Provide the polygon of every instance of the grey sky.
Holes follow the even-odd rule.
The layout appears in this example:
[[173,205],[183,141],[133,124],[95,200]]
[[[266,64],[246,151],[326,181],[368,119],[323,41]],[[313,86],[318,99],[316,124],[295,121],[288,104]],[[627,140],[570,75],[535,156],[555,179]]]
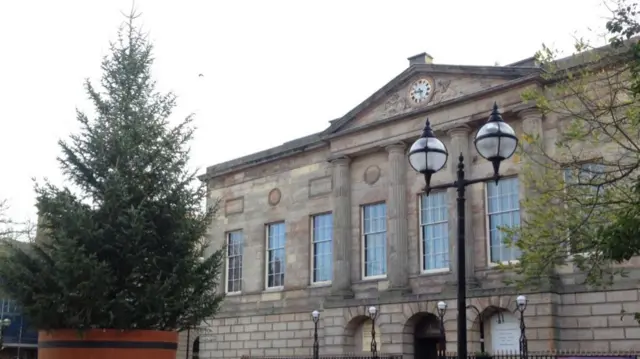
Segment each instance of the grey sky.
[[[576,30],[585,34],[588,26],[602,26],[607,11],[599,0],[542,0],[534,1],[497,0],[419,1],[296,0],[194,1],[136,0],[136,6],[143,15],[141,22],[155,44],[155,75],[161,90],[174,90],[179,97],[175,120],[194,111],[198,128],[193,146],[193,166],[200,168],[280,144],[294,138],[324,129],[330,120],[342,116],[407,67],[407,57],[425,51],[431,54],[437,63],[487,65],[506,64],[531,56],[544,41],[566,49],[573,43],[572,35]],[[32,178],[47,177],[60,184],[61,178],[55,158],[60,153],[56,142],[76,130],[75,108],[91,110],[82,86],[84,78],[98,79],[100,62],[123,19],[120,13],[131,8],[131,0],[36,0],[10,1],[0,1],[0,29],[3,51],[0,61],[0,156],[3,171],[0,180],[0,198],[7,198],[12,206],[9,214],[16,219],[35,218]]]

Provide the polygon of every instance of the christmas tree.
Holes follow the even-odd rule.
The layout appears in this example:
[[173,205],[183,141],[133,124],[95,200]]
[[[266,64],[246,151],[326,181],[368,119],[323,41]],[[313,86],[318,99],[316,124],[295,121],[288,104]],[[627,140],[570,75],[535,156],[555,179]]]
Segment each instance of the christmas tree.
[[1,289],[21,304],[24,312],[38,329],[88,329],[95,328],[173,330],[191,327],[215,314],[222,300],[217,288],[225,253],[223,249],[207,250],[206,233],[216,208],[202,209],[208,191],[188,168],[189,152],[188,144],[194,132],[191,116],[172,127],[168,119],[177,103],[173,93],[163,94],[156,92],[151,73],[153,47],[144,33],[134,25],[137,16],[132,14],[118,32],[118,40],[111,44],[111,53],[102,62],[101,90],[86,81],[86,91],[95,108],[95,115],[76,112],[82,130],[65,141],[59,141],[62,153],[58,160],[69,187],[62,187],[46,182],[36,185],[39,228],[47,239],[35,243],[27,250],[7,242],[0,266]]

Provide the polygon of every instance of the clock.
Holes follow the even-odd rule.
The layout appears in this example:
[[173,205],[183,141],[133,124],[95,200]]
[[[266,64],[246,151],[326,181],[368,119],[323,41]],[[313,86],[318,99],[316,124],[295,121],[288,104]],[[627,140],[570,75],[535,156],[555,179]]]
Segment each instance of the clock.
[[409,96],[413,102],[417,104],[425,102],[429,98],[432,93],[433,89],[432,83],[429,79],[425,78],[421,78],[412,83],[409,90]]

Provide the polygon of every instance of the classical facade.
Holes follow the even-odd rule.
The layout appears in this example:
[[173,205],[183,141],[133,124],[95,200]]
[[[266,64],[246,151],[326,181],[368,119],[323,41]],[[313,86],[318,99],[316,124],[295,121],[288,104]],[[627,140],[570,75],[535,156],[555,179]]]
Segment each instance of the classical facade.
[[[227,244],[228,254],[223,282],[228,295],[221,313],[200,329],[200,357],[237,358],[242,356],[311,355],[313,342],[312,310],[320,310],[319,337],[321,354],[363,353],[369,350],[371,323],[364,312],[367,306],[377,306],[376,336],[380,353],[412,355],[416,352],[434,351],[439,344],[439,324],[435,314],[437,301],[449,303],[444,319],[447,350],[456,351],[456,205],[454,191],[423,194],[424,178],[408,167],[407,148],[421,133],[427,118],[451,155],[445,169],[433,176],[432,185],[453,181],[458,153],[464,155],[467,174],[475,178],[492,175],[492,164],[478,156],[472,142],[476,131],[487,119],[496,101],[505,119],[519,134],[536,133],[553,147],[558,119],[544,116],[520,98],[523,91],[540,85],[540,71],[530,59],[506,66],[461,66],[433,64],[427,53],[412,57],[407,69],[344,116],[331,122],[326,130],[265,151],[209,167],[201,179],[207,183],[211,200],[222,199],[221,213],[210,228],[214,248]],[[640,326],[630,318],[621,319],[620,310],[639,311],[637,274],[617,283],[608,291],[593,292],[578,283],[573,268],[563,268],[558,282],[543,291],[519,293],[504,284],[504,275],[495,264],[517,258],[516,250],[503,246],[497,226],[518,224],[520,217],[519,199],[525,194],[517,176],[524,160],[516,156],[500,167],[506,178],[498,183],[478,183],[467,188],[466,229],[468,304],[475,306],[468,311],[469,352],[480,351],[480,318],[482,316],[486,351],[518,351],[519,319],[514,313],[516,295],[525,294],[529,301],[525,314],[529,351],[563,350],[617,350],[640,349]]]

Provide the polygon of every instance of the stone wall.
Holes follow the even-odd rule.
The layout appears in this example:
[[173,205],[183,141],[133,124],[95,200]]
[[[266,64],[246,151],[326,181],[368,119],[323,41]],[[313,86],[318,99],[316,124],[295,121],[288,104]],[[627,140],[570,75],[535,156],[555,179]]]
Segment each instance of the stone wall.
[[178,347],[176,355],[176,359],[191,359],[193,356],[193,344],[196,339],[201,334],[197,329],[192,329],[189,334],[186,330],[179,333],[179,338]]
[[[309,311],[305,313],[294,313],[267,315],[244,316],[214,319],[211,322],[210,333],[203,334],[201,338],[201,358],[239,358],[244,355],[251,356],[273,356],[312,355],[314,325]],[[321,320],[319,331],[319,337],[324,338]],[[323,340],[319,344],[324,347]]]
[[556,314],[558,331],[558,349],[578,349],[588,351],[611,351],[640,350],[640,324],[634,320],[632,315],[626,315],[622,317],[621,313],[623,309],[628,312],[640,312],[640,306],[638,289],[631,290],[605,291],[569,294],[559,295],[560,303]]

